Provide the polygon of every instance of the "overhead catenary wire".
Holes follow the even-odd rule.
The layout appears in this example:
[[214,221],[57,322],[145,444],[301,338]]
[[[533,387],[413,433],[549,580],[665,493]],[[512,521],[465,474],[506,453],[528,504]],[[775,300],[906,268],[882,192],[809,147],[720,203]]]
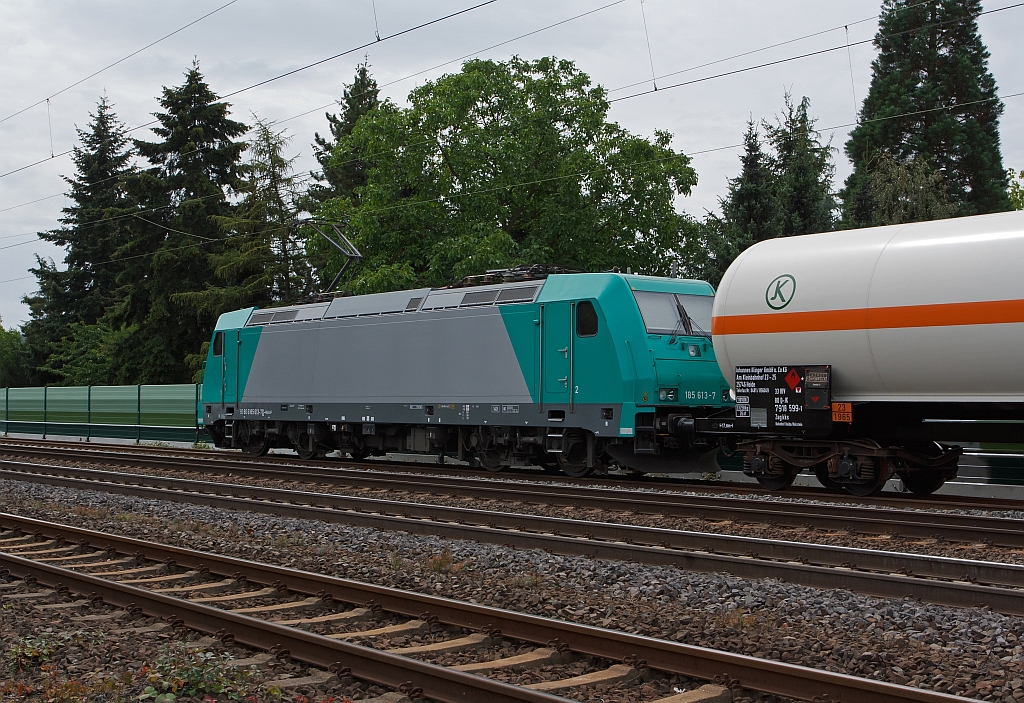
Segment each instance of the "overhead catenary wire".
[[[571,22],[626,2],[626,0],[615,0],[607,4],[517,36],[512,38],[466,54],[458,57],[388,82],[377,85],[378,89],[387,87],[466,59],[539,33]],[[274,124],[280,124],[338,105],[337,100],[331,102],[278,121]],[[360,97],[368,93],[364,91],[351,97]]]
[[[446,199],[462,197],[515,188],[569,178],[577,178],[608,169],[595,169],[500,186],[453,194],[432,199],[411,201],[381,208],[366,210],[367,214],[439,202]],[[973,101],[953,106],[943,106],[843,124],[824,127],[813,131],[825,131],[853,126],[859,124],[883,121],[933,112],[958,109],[981,103],[1003,100],[1024,96],[1024,90],[1011,94]],[[291,227],[275,227],[259,232],[229,235],[219,239],[122,257],[92,264],[98,266],[127,261],[163,253],[203,246],[215,242],[222,242],[289,230]],[[620,170],[635,166],[643,166],[677,159],[743,147],[745,145],[741,142],[733,144],[692,151],[654,159],[650,159],[622,164],[613,169]],[[35,278],[32,275],[0,280],[0,285]]]
[[[237,95],[334,60],[341,57],[366,48],[378,42],[369,42],[325,58],[299,67],[233,91],[220,97],[224,99]],[[380,42],[387,41],[424,28],[470,12],[495,3],[500,0],[484,0],[477,4],[419,24],[380,38]],[[50,157],[15,169],[1,174],[0,179],[33,167],[59,157],[70,154],[74,150],[68,150],[58,154],[54,154]],[[146,123],[127,129],[125,133],[130,133],[157,123],[160,120],[153,120]]]
[[[656,79],[661,79],[722,63],[735,59],[740,58],[833,32],[843,28],[860,24],[877,19],[879,15],[873,15],[869,17],[815,32],[791,39],[750,50],[719,59],[672,72],[656,77]],[[608,89],[608,94],[645,84],[646,80],[636,82],[614,88]],[[900,8],[897,12],[904,12],[922,5],[930,3],[934,0],[922,0],[922,1],[904,8]]]
[[374,42],[368,42],[361,45],[291,70],[226,94],[221,98],[228,98],[323,64],[369,47],[378,42],[387,41],[467,13],[498,2],[498,0],[485,0],[471,6],[390,34],[379,38]]
[[1,119],[0,124],[33,108],[69,90],[152,47],[211,16],[232,5],[239,0],[231,0],[217,8],[148,44],[120,59],[51,94],[45,98],[23,108]]
[[[610,99],[610,103],[618,102],[676,88],[692,85],[765,68],[811,57],[821,55],[855,46],[874,42],[876,38],[871,38],[852,43],[846,43],[828,48],[737,69],[661,87],[658,91],[652,90],[647,90],[616,98]],[[882,35],[886,37],[894,37],[943,26],[973,20],[983,15],[1024,7],[1024,2],[1019,2],[1014,4],[980,12],[967,18],[962,18],[929,24],[899,32]]]

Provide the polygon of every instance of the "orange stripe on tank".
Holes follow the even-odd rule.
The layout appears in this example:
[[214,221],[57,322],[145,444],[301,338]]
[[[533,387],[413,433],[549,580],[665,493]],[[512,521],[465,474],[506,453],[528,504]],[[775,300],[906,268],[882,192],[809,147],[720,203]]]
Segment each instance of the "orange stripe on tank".
[[773,313],[714,317],[712,321],[712,335],[749,334],[927,327],[990,324],[1024,323],[1024,299],[972,302],[801,312]]

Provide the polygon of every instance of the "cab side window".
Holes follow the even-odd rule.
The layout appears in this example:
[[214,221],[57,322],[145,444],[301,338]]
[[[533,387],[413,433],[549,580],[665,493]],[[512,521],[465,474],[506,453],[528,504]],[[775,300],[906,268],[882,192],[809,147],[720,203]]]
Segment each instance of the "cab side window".
[[598,316],[593,303],[586,301],[580,301],[576,307],[576,333],[578,337],[592,337],[598,335]]
[[213,343],[213,356],[218,357],[223,356],[224,332],[216,332]]

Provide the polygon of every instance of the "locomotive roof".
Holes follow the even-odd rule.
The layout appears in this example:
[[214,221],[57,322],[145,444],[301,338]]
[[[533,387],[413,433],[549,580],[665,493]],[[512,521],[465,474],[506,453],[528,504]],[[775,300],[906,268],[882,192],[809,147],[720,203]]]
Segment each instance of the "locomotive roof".
[[552,275],[546,279],[458,288],[425,288],[336,298],[328,301],[263,309],[251,308],[226,313],[218,320],[217,329],[232,329],[244,326],[259,326],[291,322],[358,317],[397,313],[410,313],[434,310],[490,306],[537,301],[544,288],[544,298],[554,300],[579,297],[595,297],[615,280],[624,280],[631,289],[709,295],[713,295],[714,289],[705,282],[616,273],[586,274]]

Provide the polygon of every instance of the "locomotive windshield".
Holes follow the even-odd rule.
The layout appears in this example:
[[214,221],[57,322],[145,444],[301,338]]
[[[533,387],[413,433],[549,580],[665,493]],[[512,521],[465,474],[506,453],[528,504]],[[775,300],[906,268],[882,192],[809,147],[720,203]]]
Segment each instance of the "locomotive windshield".
[[712,308],[714,300],[713,296],[701,296],[633,290],[634,295],[640,309],[648,334],[690,335],[710,336]]

